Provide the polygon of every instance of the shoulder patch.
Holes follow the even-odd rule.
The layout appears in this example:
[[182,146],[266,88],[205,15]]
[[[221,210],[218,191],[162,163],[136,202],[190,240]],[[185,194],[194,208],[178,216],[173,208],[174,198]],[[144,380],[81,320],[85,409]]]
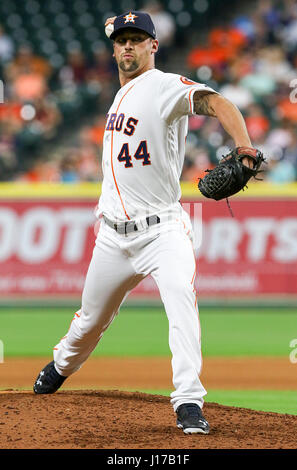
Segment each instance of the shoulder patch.
[[183,76],[181,76],[180,79],[183,84],[188,85],[195,85],[200,84]]

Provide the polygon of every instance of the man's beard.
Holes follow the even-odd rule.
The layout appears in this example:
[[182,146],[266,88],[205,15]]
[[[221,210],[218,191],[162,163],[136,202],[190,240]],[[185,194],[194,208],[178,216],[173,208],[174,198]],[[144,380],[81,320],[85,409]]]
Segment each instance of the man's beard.
[[120,61],[119,63],[119,67],[121,71],[126,72],[133,72],[138,69],[138,64],[136,60],[131,61],[133,62],[127,64],[123,61]]

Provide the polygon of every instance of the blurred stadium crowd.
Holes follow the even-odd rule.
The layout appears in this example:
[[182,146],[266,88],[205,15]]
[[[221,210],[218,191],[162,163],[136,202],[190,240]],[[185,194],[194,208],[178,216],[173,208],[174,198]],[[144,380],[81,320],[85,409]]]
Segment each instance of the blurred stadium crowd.
[[[209,18],[216,13],[213,0],[171,0],[142,2],[132,1],[113,2],[109,0],[49,0],[45,2],[38,0],[0,0],[0,78],[4,86],[4,101],[0,106],[0,181],[45,181],[60,182],[97,181],[102,179],[101,156],[106,113],[119,86],[117,68],[112,57],[110,44],[104,34],[104,22],[106,18],[131,9],[142,9],[150,13],[155,24],[160,42],[160,50],[157,56],[157,67],[166,71],[174,59],[175,73],[181,73],[196,81],[206,83],[236,104],[244,115],[253,145],[263,151],[268,163],[264,178],[277,183],[297,181],[297,0],[262,0],[254,3],[258,7],[246,9],[243,1],[241,15],[236,14],[227,22],[220,18],[206,30]],[[193,115],[189,121],[185,164],[181,180],[195,181],[204,174],[205,169],[215,166],[234,144],[223,130],[216,119]],[[189,46],[185,38],[194,35],[198,25],[202,38]],[[178,57],[181,65],[178,70]]]

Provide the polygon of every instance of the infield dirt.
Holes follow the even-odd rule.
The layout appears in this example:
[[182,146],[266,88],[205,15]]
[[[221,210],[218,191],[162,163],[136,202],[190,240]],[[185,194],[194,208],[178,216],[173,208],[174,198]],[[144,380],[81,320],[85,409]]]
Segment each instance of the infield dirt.
[[[0,366],[1,388],[11,389],[0,391],[0,448],[5,449],[224,449],[296,449],[297,416],[248,410],[205,402],[204,413],[211,426],[211,433],[206,436],[198,435],[186,436],[176,427],[175,418],[169,397],[116,390],[111,388],[158,389],[172,389],[170,358],[90,358],[79,371],[68,379],[63,388],[53,395],[33,395],[32,386],[39,371],[51,358],[37,358],[25,359],[9,358]],[[208,358],[204,361],[203,378],[206,388],[243,389],[286,389],[296,390],[296,365],[292,364],[285,358],[227,358]],[[15,390],[17,388],[29,388],[29,390]]]
[[[170,357],[91,357],[85,363],[80,370],[68,378],[63,387],[71,389],[99,389],[154,390],[172,390],[171,363]],[[226,358],[206,357],[203,361],[203,365],[201,377],[206,389],[257,390],[297,390],[297,364],[291,363],[287,357],[246,357]],[[9,388],[28,389],[32,390],[33,382],[40,371],[53,357],[41,358],[9,358],[5,359],[4,363],[0,365],[0,389]]]

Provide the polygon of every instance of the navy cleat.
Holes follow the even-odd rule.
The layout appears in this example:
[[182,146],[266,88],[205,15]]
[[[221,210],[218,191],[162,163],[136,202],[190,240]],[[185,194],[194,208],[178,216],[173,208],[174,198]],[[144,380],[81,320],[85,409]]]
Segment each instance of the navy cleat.
[[61,386],[67,377],[61,376],[56,370],[54,366],[54,360],[44,367],[38,376],[35,382],[33,387],[33,391],[37,394],[51,394],[56,392]]
[[193,434],[198,433],[205,434],[209,434],[209,425],[204,417],[200,408],[197,404],[190,403],[186,403],[179,406],[176,411],[177,415],[177,427],[183,429],[184,434]]

